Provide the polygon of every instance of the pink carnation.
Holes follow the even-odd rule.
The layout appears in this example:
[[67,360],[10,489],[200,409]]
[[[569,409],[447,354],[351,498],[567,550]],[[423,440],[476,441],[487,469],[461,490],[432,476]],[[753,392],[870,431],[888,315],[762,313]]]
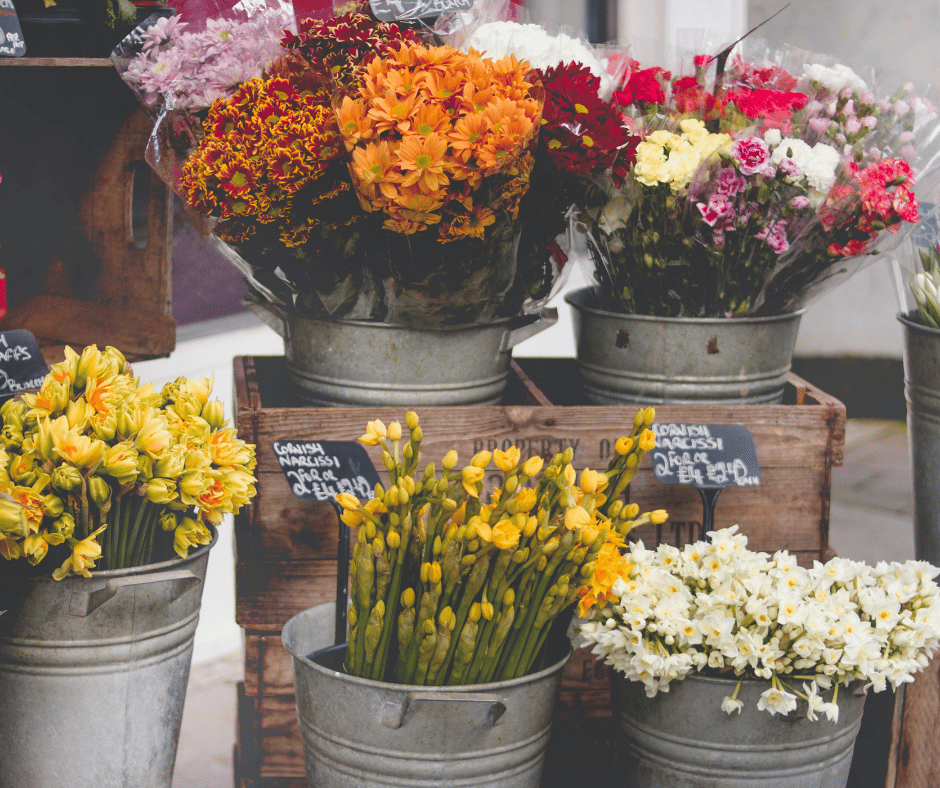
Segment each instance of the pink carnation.
[[782,220],[777,220],[771,225],[764,227],[755,237],[766,242],[773,250],[777,255],[781,254],[789,249],[789,244],[786,235],[786,222]]
[[744,191],[746,187],[746,180],[731,168],[723,168],[718,174],[715,192],[718,194],[729,196],[733,196]]
[[731,147],[731,154],[739,163],[740,172],[744,175],[760,174],[772,178],[776,171],[770,161],[770,154],[768,145],[759,137],[748,137],[734,142]]

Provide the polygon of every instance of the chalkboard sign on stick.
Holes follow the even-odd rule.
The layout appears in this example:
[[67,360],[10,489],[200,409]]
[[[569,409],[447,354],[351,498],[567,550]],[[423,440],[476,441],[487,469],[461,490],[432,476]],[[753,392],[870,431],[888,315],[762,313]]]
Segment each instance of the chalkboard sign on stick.
[[26,48],[20,23],[12,0],[0,0],[0,57],[19,57],[25,55]]
[[760,484],[761,476],[753,437],[748,429],[740,425],[666,424],[654,423],[652,428],[656,436],[656,445],[650,454],[656,479],[668,484],[687,484],[697,487],[703,502],[703,535],[713,530],[715,505],[721,490],[728,486],[754,486]]
[[299,498],[306,501],[332,501],[338,493],[349,493],[361,499],[372,499],[375,486],[380,480],[373,464],[364,447],[359,443],[348,441],[305,441],[279,440],[273,442],[274,452],[293,493]]
[[49,373],[49,368],[41,352],[35,336],[28,330],[19,329],[0,332],[0,402],[8,399],[23,391],[40,387],[44,378]]
[[370,6],[373,14],[382,22],[409,21],[437,17],[446,12],[459,12],[471,10],[474,0],[370,0]]

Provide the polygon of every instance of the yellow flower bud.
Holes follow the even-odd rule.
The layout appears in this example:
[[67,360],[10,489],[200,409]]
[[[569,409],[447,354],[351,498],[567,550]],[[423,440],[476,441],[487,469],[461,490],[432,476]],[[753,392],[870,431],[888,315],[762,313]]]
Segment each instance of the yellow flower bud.
[[634,420],[634,427],[638,428],[644,424],[645,420],[646,413],[645,409],[640,409],[635,413]]
[[563,477],[565,482],[569,487],[574,485],[577,479],[575,470],[573,468],[569,463],[564,466],[563,473]]
[[440,563],[435,561],[430,564],[428,572],[428,581],[432,584],[436,584],[440,582],[442,577],[442,569]]
[[484,450],[477,453],[470,461],[470,465],[479,469],[484,469],[489,463],[492,458],[492,453],[488,451]]
[[581,529],[579,537],[580,543],[591,546],[596,539],[598,534],[598,529],[591,525],[589,525]]
[[661,524],[668,519],[668,514],[666,510],[661,509],[655,510],[649,513],[650,520],[652,524],[657,525]]
[[70,428],[80,430],[84,428],[87,419],[90,414],[86,401],[83,398],[78,400],[70,401],[66,407],[65,412],[65,417]]
[[386,493],[384,502],[386,506],[391,507],[398,506],[399,502],[399,491],[397,485],[392,485]]
[[175,530],[179,523],[176,515],[172,512],[167,511],[159,519],[160,526],[164,532],[170,532]]
[[536,531],[538,527],[538,519],[534,516],[529,516],[522,531],[523,536],[526,538],[530,538]]
[[89,497],[93,500],[96,506],[100,509],[108,502],[111,496],[111,489],[107,482],[101,476],[94,476],[87,481]]
[[399,487],[406,490],[410,497],[415,494],[416,485],[412,476],[404,476],[399,479]]
[[655,446],[655,434],[652,430],[646,429],[641,434],[639,438],[639,448],[645,451],[651,451]]
[[565,527],[569,530],[576,531],[588,526],[591,522],[592,518],[584,508],[580,506],[576,506],[567,510],[564,517]]
[[388,425],[387,432],[387,437],[393,441],[397,441],[401,439],[402,433],[402,429],[400,423],[397,421],[393,421]]
[[488,621],[492,619],[495,614],[495,610],[494,606],[491,602],[485,601],[480,604],[480,612],[482,617]]
[[420,426],[416,426],[412,431],[411,436],[411,440],[415,443],[420,443],[423,439],[423,431]]
[[348,527],[352,529],[359,528],[363,521],[363,517],[358,511],[352,510],[346,510],[344,509],[340,516],[340,520]]
[[431,564],[428,562],[423,562],[420,569],[419,574],[422,583],[427,583],[429,579],[430,574],[430,570]]
[[200,415],[209,425],[213,430],[221,430],[227,422],[224,415],[224,405],[221,400],[213,400],[206,403],[202,408]]
[[482,482],[485,474],[483,468],[471,465],[463,468],[461,472],[461,480],[463,488],[469,496],[475,497],[479,497],[480,492],[475,485]]
[[415,606],[415,591],[409,587],[402,592],[400,599],[402,606],[406,608]]
[[526,477],[531,478],[537,475],[542,469],[544,462],[540,456],[534,456],[526,460],[522,468],[522,472]]
[[647,407],[644,411],[643,423],[648,426],[652,425],[655,419],[655,409],[652,407]]
[[343,492],[336,495],[336,502],[345,510],[357,510],[359,506],[359,501],[357,497],[351,494]]
[[81,473],[76,467],[66,464],[57,467],[53,472],[51,478],[51,482],[54,487],[65,492],[76,492],[81,489],[82,483],[82,478]]
[[501,520],[492,530],[492,540],[494,545],[501,550],[513,550],[518,546],[520,535],[520,531],[509,520]]
[[574,460],[574,451],[572,447],[567,447],[562,454],[562,462],[565,466],[569,464]]
[[503,597],[503,606],[510,606],[514,604],[515,600],[515,592],[513,588],[508,588]]
[[375,446],[379,444],[380,440],[387,436],[387,430],[384,424],[381,420],[377,419],[367,423],[366,434],[359,438],[360,442],[369,446]]
[[84,388],[87,378],[94,377],[98,377],[103,365],[102,364],[101,353],[95,345],[89,345],[84,348],[77,361],[76,365],[74,381],[76,388]]
[[546,555],[541,555],[538,559],[536,563],[536,571],[544,571],[547,566],[548,560]]
[[471,606],[468,615],[468,619],[474,623],[476,623],[480,620],[482,613],[481,604],[475,601]]
[[639,505],[635,503],[630,503],[625,506],[621,516],[626,519],[634,519],[638,516],[639,512]]
[[396,549],[400,546],[401,542],[401,537],[397,531],[390,531],[386,538],[386,543],[390,549]]
[[624,456],[630,453],[633,447],[633,441],[630,437],[622,436],[615,441],[615,450],[618,455]]
[[418,425],[419,421],[419,418],[417,413],[413,411],[408,411],[405,416],[406,424],[409,429],[413,431]]
[[176,484],[169,480],[161,478],[152,478],[148,481],[145,494],[146,498],[154,503],[161,504],[167,504],[177,499]]

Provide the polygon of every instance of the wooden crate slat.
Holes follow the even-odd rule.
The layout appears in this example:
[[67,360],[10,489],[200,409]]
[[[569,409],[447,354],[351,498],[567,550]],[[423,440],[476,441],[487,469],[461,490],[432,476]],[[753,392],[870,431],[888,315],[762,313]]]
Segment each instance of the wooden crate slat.
[[903,705],[899,702],[888,771],[887,788],[926,788],[940,785],[940,760],[937,756],[937,743],[940,739],[940,656],[936,656],[922,672],[916,675],[914,683],[905,685],[903,693],[899,693],[898,697],[903,698]]

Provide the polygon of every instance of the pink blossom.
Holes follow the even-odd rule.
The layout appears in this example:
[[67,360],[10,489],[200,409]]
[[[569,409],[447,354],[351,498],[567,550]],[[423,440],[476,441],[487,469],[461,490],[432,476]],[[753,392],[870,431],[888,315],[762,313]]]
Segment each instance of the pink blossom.
[[715,190],[717,194],[729,196],[729,197],[744,191],[746,187],[746,180],[731,168],[723,168],[718,174],[716,186]]
[[704,221],[710,226],[714,226],[719,219],[726,216],[732,209],[730,202],[724,195],[718,194],[712,194],[707,205],[701,202],[697,202],[696,206],[702,215]]
[[722,248],[725,243],[725,235],[724,231],[720,229],[716,229],[712,235],[712,239],[713,245],[717,248]]
[[810,203],[809,198],[804,195],[797,195],[791,199],[790,204],[793,208],[797,210],[801,210],[807,207]]
[[828,130],[831,124],[830,119],[825,117],[816,117],[810,119],[809,122],[810,127],[819,134],[825,134]]
[[764,227],[755,237],[761,240],[765,240],[775,253],[779,255],[788,250],[789,246],[786,235],[786,222],[783,220],[777,220],[771,225]]
[[802,175],[802,169],[793,159],[787,158],[783,158],[778,165],[780,170],[788,177],[793,178],[797,178]]
[[861,119],[861,123],[867,128],[872,129],[877,125],[877,118],[873,116],[866,116]]
[[744,175],[761,174],[772,178],[776,171],[770,161],[769,146],[759,137],[747,137],[734,142],[731,147],[731,154],[739,163],[740,172]]
[[906,102],[902,100],[899,100],[894,103],[893,108],[896,113],[900,116],[904,116],[908,112],[910,111],[910,105]]
[[846,131],[850,134],[854,134],[861,130],[862,126],[862,122],[856,117],[854,116],[847,119],[845,126]]
[[861,95],[860,99],[861,103],[868,105],[874,104],[875,100],[873,93],[869,90],[865,90]]

